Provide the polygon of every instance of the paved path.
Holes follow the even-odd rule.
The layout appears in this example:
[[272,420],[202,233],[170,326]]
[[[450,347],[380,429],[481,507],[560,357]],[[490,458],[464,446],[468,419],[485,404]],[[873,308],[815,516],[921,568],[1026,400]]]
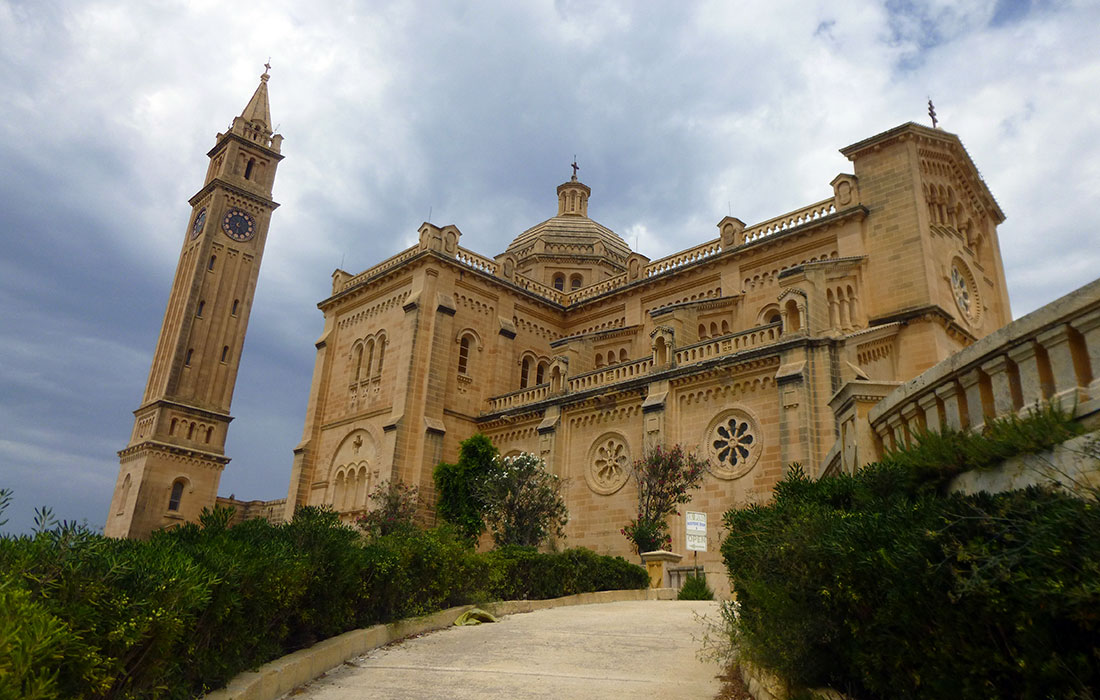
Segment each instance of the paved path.
[[322,700],[379,699],[394,700],[499,698],[562,700],[664,698],[712,700],[720,689],[717,664],[700,662],[695,658],[703,628],[695,614],[717,617],[716,603],[680,601],[638,601],[563,607],[503,617],[499,623],[446,629],[369,652],[289,696],[295,700]]

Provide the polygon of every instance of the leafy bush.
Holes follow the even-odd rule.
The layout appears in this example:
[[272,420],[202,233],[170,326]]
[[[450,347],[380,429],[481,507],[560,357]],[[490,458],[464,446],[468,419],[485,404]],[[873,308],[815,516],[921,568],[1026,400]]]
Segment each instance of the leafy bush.
[[375,507],[356,520],[357,525],[370,536],[374,537],[392,534],[400,530],[413,529],[419,488],[405,484],[399,480],[385,480],[378,485],[369,497]]
[[551,536],[564,537],[564,527],[568,520],[568,511],[561,493],[562,480],[546,470],[543,460],[531,454],[524,453],[517,456],[497,460],[494,468],[483,476],[476,490],[484,507],[484,516],[497,546],[538,546]]
[[[41,529],[32,536],[0,537],[0,700],[19,698],[191,698],[220,686],[241,671],[341,632],[491,597],[549,597],[590,590],[640,587],[647,577],[641,567],[579,549],[557,554],[477,554],[463,534],[447,527],[424,531],[405,529],[367,539],[328,509],[300,508],[290,523],[275,525],[255,519],[230,528],[231,512],[225,509],[204,513],[200,523],[154,534],[148,541],[114,540],[67,523]],[[519,564],[530,555],[535,563]]]
[[644,569],[619,557],[602,556],[583,548],[568,549],[560,553],[540,553],[534,547],[508,546],[490,552],[485,555],[489,563],[488,593],[491,598],[503,600],[552,598],[592,591],[648,588],[649,583],[648,575]]
[[478,494],[478,486],[487,474],[494,469],[498,451],[487,437],[479,433],[461,442],[458,464],[439,463],[432,472],[437,494],[437,512],[443,521],[452,524],[469,539],[476,539],[485,529],[482,516],[485,505]]
[[689,575],[686,579],[679,592],[677,598],[679,600],[714,600],[714,594],[707,584],[704,576]]
[[706,462],[677,445],[668,450],[659,446],[645,452],[642,458],[634,463],[632,473],[638,485],[638,515],[627,524],[621,531],[630,541],[638,553],[670,547],[671,540],[668,530],[667,517],[676,512],[676,506],[690,502],[689,490],[700,488]]
[[953,434],[925,438],[911,451],[896,452],[856,474],[811,481],[797,466],[777,485],[773,504],[729,511],[723,520],[729,533],[721,548],[738,602],[739,616],[731,634],[743,654],[797,685],[830,685],[858,698],[1092,697],[1100,686],[1100,615],[1100,504],[1042,488],[970,496],[942,493],[945,476],[967,465],[989,464],[990,455],[1010,455],[1006,445],[1044,445],[1051,435],[1073,434],[1046,415],[994,424],[984,436]]

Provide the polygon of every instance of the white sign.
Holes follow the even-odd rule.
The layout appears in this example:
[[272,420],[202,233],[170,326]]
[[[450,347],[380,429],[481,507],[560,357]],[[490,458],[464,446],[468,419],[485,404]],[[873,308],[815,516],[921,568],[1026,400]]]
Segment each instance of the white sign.
[[696,551],[707,552],[707,513],[701,512],[687,511],[685,520],[686,536],[686,549],[690,551]]

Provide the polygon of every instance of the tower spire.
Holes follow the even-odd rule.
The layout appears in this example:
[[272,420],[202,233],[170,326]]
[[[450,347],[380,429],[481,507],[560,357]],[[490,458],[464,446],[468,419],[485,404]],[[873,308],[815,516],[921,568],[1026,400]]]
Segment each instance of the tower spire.
[[249,102],[241,113],[240,117],[253,126],[261,126],[267,136],[271,134],[271,121],[267,85],[269,78],[270,58],[264,65],[265,71],[260,77],[260,82]]

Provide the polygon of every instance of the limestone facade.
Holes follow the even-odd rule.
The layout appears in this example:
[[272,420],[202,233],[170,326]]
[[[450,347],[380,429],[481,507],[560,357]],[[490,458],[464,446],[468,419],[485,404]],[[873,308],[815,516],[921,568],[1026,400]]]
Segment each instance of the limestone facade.
[[[630,554],[620,530],[635,513],[636,493],[628,468],[650,445],[679,443],[709,458],[710,468],[690,507],[709,514],[709,546],[698,562],[716,573],[721,514],[733,506],[766,500],[787,464],[800,461],[812,475],[836,467],[837,422],[830,402],[855,404],[867,392],[841,389],[854,379],[878,388],[877,398],[1011,320],[996,229],[1004,216],[956,135],[909,122],[843,149],[854,171],[834,177],[828,198],[751,226],[731,216],[717,222],[717,237],[663,259],[650,260],[589,216],[591,189],[574,178],[558,187],[557,215],[519,234],[502,254],[489,258],[461,247],[458,227],[422,224],[418,243],[358,275],[336,270],[330,295],[318,305],[324,317],[300,445],[296,446],[285,515],[300,505],[332,505],[349,520],[369,508],[367,495],[380,481],[395,478],[419,487],[425,520],[435,499],[431,471],[440,460],[455,461],[460,441],[481,430],[506,454],[527,451],[543,457],[551,470],[566,478],[570,517],[565,544],[612,554]],[[672,518],[673,551],[684,552],[683,521]],[[852,450],[874,435],[851,436]]]
[[204,184],[189,201],[193,209],[183,232],[182,248],[143,399],[135,414],[134,428],[128,446],[120,452],[120,469],[104,533],[115,537],[144,537],[154,530],[196,520],[203,509],[215,504],[221,472],[229,461],[224,452],[230,407],[271,214],[278,205],[271,197],[283,136],[272,133],[266,71],[251,99],[226,133],[219,133],[208,155],[210,161]]

